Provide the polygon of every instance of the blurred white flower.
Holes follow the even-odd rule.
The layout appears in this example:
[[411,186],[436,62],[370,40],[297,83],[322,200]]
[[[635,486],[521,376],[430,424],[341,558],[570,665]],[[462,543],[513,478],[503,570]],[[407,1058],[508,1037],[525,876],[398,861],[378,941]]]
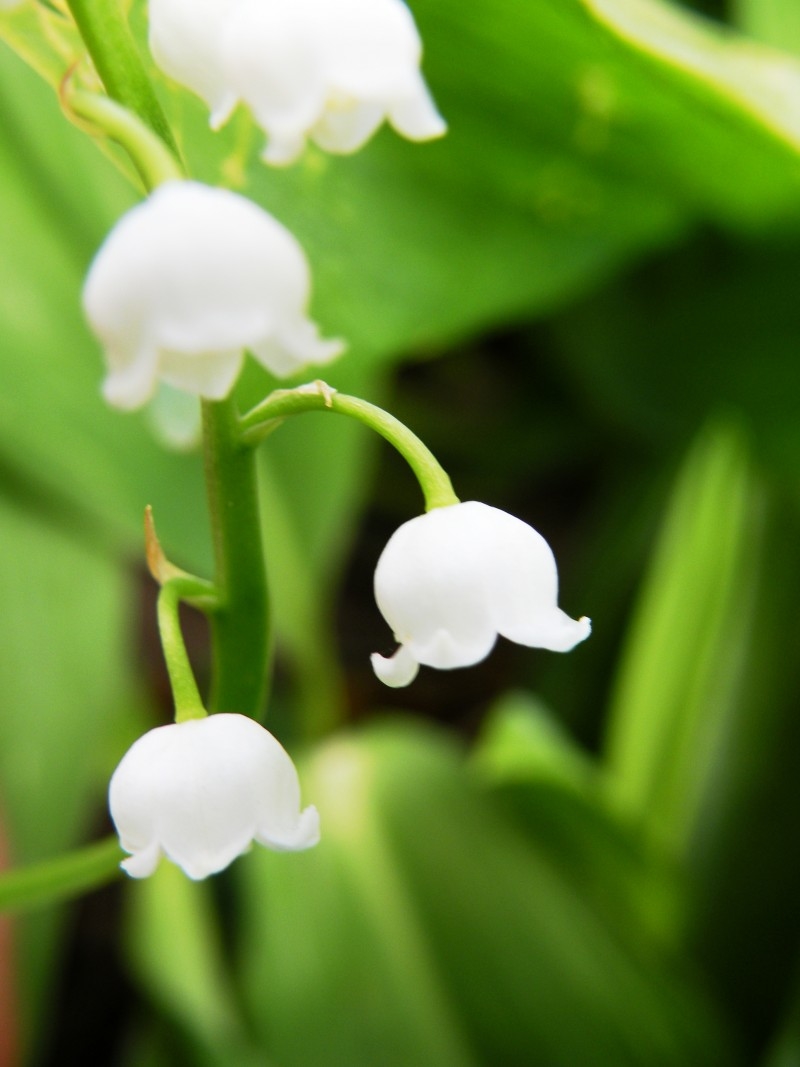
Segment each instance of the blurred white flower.
[[441,136],[446,130],[420,72],[422,46],[412,15],[402,0],[202,0],[199,11],[196,0],[150,0],[150,43],[155,60],[165,72],[203,97],[211,110],[211,125],[217,129],[228,117],[239,99],[247,104],[269,138],[263,157],[269,163],[284,165],[297,159],[309,138],[326,151],[350,154],[363,145],[386,118],[397,132],[415,141]]
[[120,762],[109,783],[109,807],[123,849],[132,855],[120,865],[131,877],[142,878],[153,874],[163,853],[191,878],[197,880],[224,869],[254,841],[278,851],[302,850],[313,846],[319,841],[319,819],[315,806],[300,810],[300,786],[295,766],[279,742],[254,720],[238,714],[216,714],[156,728],[136,741]]
[[237,103],[237,97],[228,84],[222,61],[221,41],[234,9],[241,0],[149,0],[149,45],[156,64],[173,79],[191,90],[207,102],[211,113],[211,126],[216,129],[227,119]]
[[103,392],[110,404],[127,409],[138,408],[151,398],[159,381],[213,401],[228,395],[241,370],[245,349],[276,375],[287,376],[308,363],[325,363],[344,348],[340,341],[323,341],[305,313],[310,293],[310,271],[302,248],[289,231],[254,203],[232,192],[189,181],[167,182],[118,221],[94,259],[84,287],[84,306],[89,323],[103,345],[109,369]]
[[557,607],[557,570],[553,553],[543,537],[523,521],[483,503],[467,502],[434,509],[402,525],[391,537],[380,558],[375,572],[375,597],[400,646],[390,659],[374,653],[371,661],[378,679],[395,688],[411,683],[421,664],[447,669],[472,665],[487,657],[499,635],[523,645],[567,652],[591,633],[589,619],[573,620]]

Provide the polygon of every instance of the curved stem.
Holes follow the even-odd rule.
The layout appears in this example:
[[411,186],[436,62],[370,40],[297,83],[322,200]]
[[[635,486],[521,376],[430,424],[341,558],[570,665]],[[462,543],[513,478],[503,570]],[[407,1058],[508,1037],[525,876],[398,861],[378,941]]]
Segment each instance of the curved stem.
[[362,399],[339,393],[320,381],[289,390],[277,390],[239,420],[243,444],[253,448],[274,430],[285,417],[312,411],[329,411],[354,418],[382,436],[403,456],[417,478],[424,496],[426,511],[458,503],[450,478],[424,443],[400,421],[384,410]]
[[97,71],[109,95],[115,100],[139,116],[165,143],[178,159],[178,149],[164,113],[157,98],[122,10],[121,0],[66,0]]
[[150,191],[165,181],[184,179],[184,174],[174,156],[159,137],[133,113],[107,97],[73,89],[65,82],[61,96],[62,102],[68,113],[93,125],[124,148],[134,163],[146,188]]
[[217,608],[211,616],[213,661],[214,669],[210,705],[212,710],[228,710],[260,719],[266,700],[269,671],[269,609],[259,510],[255,453],[242,445],[237,412],[232,399],[203,403],[204,444],[207,487],[216,560],[215,588],[218,598]]
[[175,722],[181,722],[194,718],[204,718],[207,714],[200,695],[186,649],[180,624],[179,603],[195,594],[196,581],[173,577],[160,588],[157,605],[158,626],[175,705]]

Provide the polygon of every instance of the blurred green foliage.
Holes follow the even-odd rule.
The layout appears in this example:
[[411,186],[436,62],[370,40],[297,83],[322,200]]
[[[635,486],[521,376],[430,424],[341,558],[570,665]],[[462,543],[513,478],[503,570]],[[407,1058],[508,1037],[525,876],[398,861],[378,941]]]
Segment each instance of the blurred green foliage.
[[[800,25],[794,0],[736,0],[725,25],[654,0],[414,0],[428,79],[451,130],[441,142],[414,147],[385,130],[357,157],[328,158],[313,150],[293,169],[270,172],[256,160],[261,137],[244,114],[213,136],[200,103],[151,71],[194,177],[239,187],[278,215],[302,240],[313,266],[315,319],[351,346],[328,376],[334,386],[388,403],[438,452],[464,498],[477,496],[531,520],[555,545],[567,611],[594,617],[593,639],[567,658],[503,647],[475,671],[423,676],[402,697],[377,690],[366,656],[389,640],[367,588],[383,539],[420,504],[408,474],[347,421],[312,415],[282,429],[263,449],[264,523],[279,642],[272,720],[283,737],[305,742],[304,792],[322,810],[323,841],[313,852],[287,857],[256,851],[212,884],[192,885],[168,867],[151,881],[99,892],[81,909],[46,908],[15,923],[14,971],[25,1063],[50,1064],[70,1054],[101,1063],[367,1067],[415,1064],[508,1067],[788,1067],[800,1063],[796,831],[800,814],[800,664],[794,627],[800,533],[800,302]],[[142,509],[152,503],[169,557],[202,573],[211,561],[199,457],[164,449],[146,415],[120,416],[100,401],[101,358],[79,312],[82,277],[105,232],[139,194],[119,156],[68,123],[53,92],[77,45],[55,9],[29,2],[0,19],[0,226],[0,816],[14,864],[47,859],[102,832],[105,779],[135,734],[169,714],[152,672],[153,621],[140,566]],[[252,366],[239,387],[243,403],[274,385]],[[144,10],[134,3],[131,22],[144,41]],[[67,1020],[84,1012],[96,1021],[79,1032]],[[105,1025],[95,1004],[115,994]]]

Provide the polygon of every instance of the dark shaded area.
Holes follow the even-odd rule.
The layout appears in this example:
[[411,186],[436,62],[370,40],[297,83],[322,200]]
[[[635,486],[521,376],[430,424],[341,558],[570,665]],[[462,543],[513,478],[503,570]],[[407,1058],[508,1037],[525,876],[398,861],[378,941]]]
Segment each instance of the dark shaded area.
[[139,996],[125,973],[121,955],[120,934],[123,900],[123,883],[117,882],[82,898],[70,908],[68,933],[59,972],[54,982],[48,1025],[27,1060],[34,1067],[53,1067],[71,1063],[95,1064],[111,1067],[122,1062],[122,1047],[131,1020],[140,1010]]

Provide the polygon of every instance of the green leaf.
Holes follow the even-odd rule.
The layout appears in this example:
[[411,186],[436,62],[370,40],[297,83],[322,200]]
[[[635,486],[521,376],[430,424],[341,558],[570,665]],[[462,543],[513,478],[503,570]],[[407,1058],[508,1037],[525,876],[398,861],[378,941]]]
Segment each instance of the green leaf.
[[212,901],[210,883],[191,882],[182,871],[167,861],[163,861],[154,876],[129,886],[126,945],[129,962],[144,991],[165,1016],[189,1038],[194,1048],[193,1061],[218,1067],[233,1064],[268,1066],[262,1057],[256,1057],[239,1012],[221,944],[217,916]]
[[699,990],[634,959],[581,899],[581,892],[471,780],[458,749],[432,730],[402,720],[330,742],[313,756],[304,773],[304,795],[320,807],[324,837],[314,851],[289,857],[256,852],[238,865],[244,894],[240,935],[241,967],[251,1014],[271,1054],[285,1067],[323,1062],[333,1067],[380,1064],[546,1063],[555,1067],[732,1063]]
[[685,919],[685,893],[673,866],[664,862],[625,821],[617,818],[607,799],[601,767],[570,739],[556,721],[534,698],[522,693],[508,693],[490,709],[471,761],[482,783],[512,814],[534,845],[571,882],[586,904],[626,946],[632,956],[651,962],[659,958],[664,966],[674,959]]
[[715,755],[724,744],[735,712],[753,588],[755,518],[758,500],[748,462],[746,442],[736,424],[717,422],[709,424],[696,442],[679,475],[644,584],[619,669],[607,727],[607,781],[615,803],[673,853],[685,854],[703,807],[714,787]]
[[114,837],[43,863],[16,869],[0,874],[0,911],[21,911],[65,901],[99,887],[118,876],[121,855],[118,840]]
[[113,551],[142,551],[141,523],[145,504],[153,505],[165,545],[180,545],[175,557],[201,571],[210,556],[203,506],[202,470],[199,458],[169,454],[155,442],[142,416],[125,416],[108,408],[101,399],[102,355],[83,320],[80,301],[83,273],[106,232],[122,211],[136,201],[135,194],[85,136],[66,122],[51,91],[9,53],[0,52],[0,99],[4,117],[0,137],[0,193],[4,207],[0,228],[3,245],[15,254],[0,258],[0,318],[3,340],[0,356],[0,463],[21,491],[24,504],[69,527],[85,539]]
[[716,96],[718,104],[751,120],[794,153],[800,150],[800,69],[795,62],[781,52],[764,47],[664,0],[581,0],[583,6],[616,36],[652,62],[661,71],[675,78],[675,85],[683,90],[693,87],[708,108],[713,107]]
[[[0,498],[0,587],[3,591],[3,617],[0,644],[0,689],[3,694],[3,713],[0,717],[0,776],[4,830],[10,842],[10,860],[14,867],[51,859],[87,838],[95,817],[103,808],[107,778],[137,727],[138,697],[128,664],[125,619],[130,586],[117,567],[81,543],[19,511]],[[51,909],[24,918],[20,926],[20,979],[26,1036],[31,1041],[38,1031],[38,1014],[52,981],[51,967],[63,916]]]
[[795,54],[800,54],[800,9],[794,0],[733,0],[733,12],[737,22],[743,31],[760,41],[772,46]]

